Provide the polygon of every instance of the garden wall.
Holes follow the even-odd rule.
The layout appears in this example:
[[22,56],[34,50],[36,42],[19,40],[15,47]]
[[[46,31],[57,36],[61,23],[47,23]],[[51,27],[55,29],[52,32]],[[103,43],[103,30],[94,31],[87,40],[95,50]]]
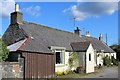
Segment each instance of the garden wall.
[[2,66],[0,70],[1,71],[0,74],[2,71],[2,78],[23,78],[23,72],[24,68],[23,64],[23,60],[22,59],[18,62],[0,62],[0,66]]

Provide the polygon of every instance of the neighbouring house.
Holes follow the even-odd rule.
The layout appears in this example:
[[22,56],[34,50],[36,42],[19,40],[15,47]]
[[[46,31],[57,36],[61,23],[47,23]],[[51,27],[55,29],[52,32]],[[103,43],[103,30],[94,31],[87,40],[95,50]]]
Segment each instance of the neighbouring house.
[[108,56],[106,55],[110,56],[110,59],[113,55],[116,60],[116,52],[114,51],[105,43],[104,42],[102,39],[102,35],[101,33],[99,39],[93,37],[89,37],[83,36],[82,38],[87,41],[90,41],[93,46],[93,47],[95,54],[95,66],[100,65],[102,66],[103,64],[103,57]]
[[11,61],[18,61],[18,58],[23,58],[24,60],[24,77],[27,78],[37,78],[50,77],[54,76],[54,73],[58,71],[63,71],[70,70],[70,68],[68,62],[69,59],[71,54],[73,54],[73,52],[77,52],[79,57],[78,66],[82,66],[85,68],[85,72],[87,73],[94,72],[94,66],[101,65],[99,64],[103,65],[102,57],[106,56],[107,55],[111,56],[113,55],[116,59],[116,53],[110,48],[102,41],[102,35],[100,40],[99,40],[96,38],[90,36],[89,32],[88,31],[86,35],[81,35],[80,30],[77,26],[77,28],[74,32],[74,33],[66,31],[56,29],[46,26],[29,22],[23,21],[23,16],[21,12],[19,12],[18,6],[20,5],[16,4],[15,11],[16,12],[11,13],[11,22],[8,28],[2,37],[2,38],[10,51],[9,57],[8,60]]

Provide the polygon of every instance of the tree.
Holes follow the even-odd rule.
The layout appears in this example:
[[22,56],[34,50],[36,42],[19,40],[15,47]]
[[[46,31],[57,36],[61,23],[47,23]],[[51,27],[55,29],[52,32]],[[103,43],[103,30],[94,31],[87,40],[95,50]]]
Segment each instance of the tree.
[[117,58],[120,62],[120,45],[116,44],[115,44],[111,46],[110,46],[117,54]]
[[7,47],[4,42],[3,42],[1,38],[0,39],[0,61],[3,61],[7,59],[8,58],[9,50],[8,51]]
[[77,67],[78,61],[78,54],[75,52],[73,52],[68,61],[70,68]]

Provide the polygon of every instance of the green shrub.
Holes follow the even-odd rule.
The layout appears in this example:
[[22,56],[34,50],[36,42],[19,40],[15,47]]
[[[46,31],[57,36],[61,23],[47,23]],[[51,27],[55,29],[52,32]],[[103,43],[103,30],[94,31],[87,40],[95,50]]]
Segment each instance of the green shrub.
[[75,67],[78,63],[78,56],[77,52],[73,52],[69,59],[68,58],[68,63],[70,67],[70,68]]
[[0,39],[0,61],[5,61],[8,57],[9,53],[9,49],[8,51],[7,47],[1,38]]
[[63,72],[62,71],[58,71],[54,73],[58,76],[59,76],[63,74]]
[[106,66],[110,66],[112,61],[111,61],[110,57],[107,56],[103,58],[103,64]]
[[54,73],[58,76],[70,74],[69,73],[68,71],[58,71]]
[[116,59],[115,59],[113,55],[111,58],[111,60],[113,64],[114,65],[118,65],[118,63]]
[[64,71],[63,74],[63,75],[67,75],[69,72],[68,71]]

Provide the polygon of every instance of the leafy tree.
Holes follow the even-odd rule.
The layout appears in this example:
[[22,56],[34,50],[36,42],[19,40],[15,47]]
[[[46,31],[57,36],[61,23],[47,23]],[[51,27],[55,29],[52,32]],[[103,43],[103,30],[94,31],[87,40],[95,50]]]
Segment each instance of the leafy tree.
[[5,44],[0,37],[0,61],[3,61],[7,59],[8,57],[9,50],[8,50],[6,45]]
[[78,54],[75,52],[73,52],[68,61],[70,68],[75,67],[77,67],[78,61]]

